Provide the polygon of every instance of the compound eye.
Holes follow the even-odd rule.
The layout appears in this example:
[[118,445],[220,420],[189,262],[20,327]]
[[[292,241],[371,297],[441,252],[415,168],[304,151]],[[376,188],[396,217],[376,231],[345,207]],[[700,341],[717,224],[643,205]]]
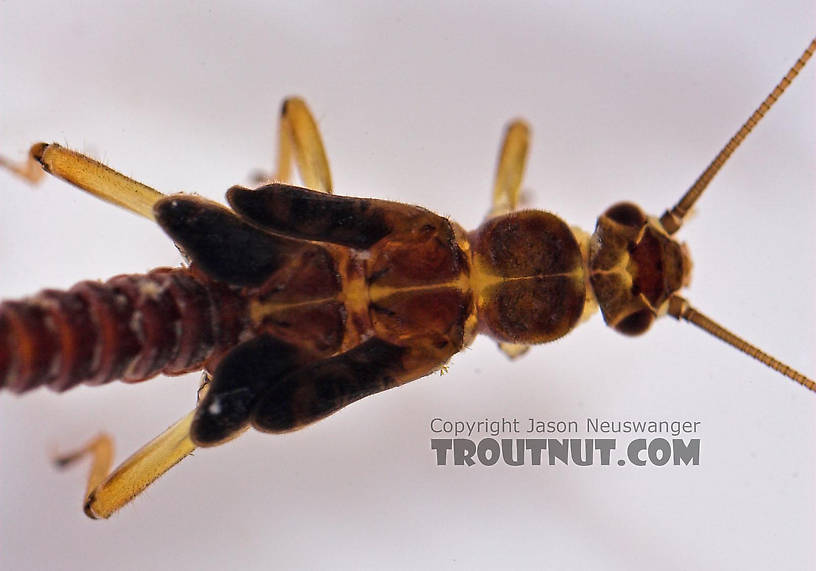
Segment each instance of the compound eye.
[[617,331],[625,335],[634,336],[644,333],[649,329],[654,319],[653,313],[645,308],[629,315],[614,326]]
[[646,216],[639,207],[634,204],[627,202],[623,202],[614,205],[605,212],[605,216],[622,225],[635,228],[639,228],[646,223]]

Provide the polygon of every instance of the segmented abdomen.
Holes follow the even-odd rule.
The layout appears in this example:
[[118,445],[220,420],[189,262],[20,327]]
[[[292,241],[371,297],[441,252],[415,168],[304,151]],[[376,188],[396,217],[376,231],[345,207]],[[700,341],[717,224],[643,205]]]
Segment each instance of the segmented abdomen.
[[241,332],[247,327],[245,303],[235,290],[200,277],[187,269],[156,269],[145,275],[121,275],[104,283],[89,281],[80,282],[68,291],[46,290],[30,298],[0,303],[0,387],[19,393],[44,385],[61,392],[80,383],[101,384],[118,378],[130,382],[146,379],[161,373],[176,374],[201,368],[236,343]]

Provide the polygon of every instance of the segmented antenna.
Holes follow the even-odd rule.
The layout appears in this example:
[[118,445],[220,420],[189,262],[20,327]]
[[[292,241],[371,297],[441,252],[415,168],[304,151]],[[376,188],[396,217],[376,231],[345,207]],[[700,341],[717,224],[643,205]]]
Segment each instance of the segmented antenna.
[[674,294],[669,301],[668,314],[679,320],[684,320],[693,324],[755,359],[795,381],[810,390],[816,392],[816,383],[807,377],[785,364],[777,360],[724,328],[691,306],[687,300],[680,296]]
[[668,234],[674,234],[681,226],[685,217],[715,176],[731,155],[778,99],[798,74],[816,50],[816,38],[814,38],[801,56],[782,79],[719,153],[674,207],[667,211],[661,216],[660,222]]

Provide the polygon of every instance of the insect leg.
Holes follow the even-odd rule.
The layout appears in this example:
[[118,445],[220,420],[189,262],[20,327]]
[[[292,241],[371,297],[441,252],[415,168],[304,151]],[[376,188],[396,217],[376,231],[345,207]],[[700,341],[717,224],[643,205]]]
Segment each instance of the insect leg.
[[[497,166],[492,199],[492,205],[488,217],[506,214],[517,209],[519,200],[520,191],[528,154],[530,137],[530,130],[527,124],[521,120],[514,120],[506,128]],[[503,342],[499,342],[498,347],[512,360],[525,354],[529,349],[530,345]]]
[[0,168],[4,168],[27,181],[31,184],[36,184],[41,181],[44,175],[43,170],[34,156],[33,152],[36,146],[30,149],[27,159],[24,162],[16,163],[0,155]]
[[193,416],[192,412],[173,425],[126,460],[109,475],[113,457],[113,445],[109,436],[102,434],[77,452],[63,456],[57,459],[58,466],[66,466],[88,455],[92,456],[92,464],[85,496],[84,511],[92,519],[107,518],[137,496],[162,475],[197,448],[190,438],[189,433]]
[[286,98],[281,107],[278,135],[278,145],[276,171],[271,177],[261,174],[256,177],[258,183],[278,182],[287,183],[291,182],[291,165],[294,160],[303,183],[308,188],[329,194],[333,193],[330,171],[323,143],[315,121],[305,101],[297,97]]
[[514,120],[506,128],[497,166],[492,199],[492,205],[488,217],[505,214],[517,209],[521,185],[527,160],[530,137],[530,130],[527,124],[521,120]]
[[36,143],[31,148],[28,161],[25,165],[15,165],[4,159],[0,159],[0,164],[29,181],[36,182],[41,176],[42,170],[66,181],[93,195],[154,221],[153,205],[165,195],[154,189],[133,180],[86,156],[56,144]]

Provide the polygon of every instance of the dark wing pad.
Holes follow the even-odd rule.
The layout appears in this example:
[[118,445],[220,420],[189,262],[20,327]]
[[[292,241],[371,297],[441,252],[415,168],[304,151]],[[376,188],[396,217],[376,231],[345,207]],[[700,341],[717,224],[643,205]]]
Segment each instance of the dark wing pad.
[[269,234],[241,220],[233,212],[216,203],[192,196],[174,195],[161,200],[153,208],[158,223],[173,240],[178,244],[197,266],[214,279],[238,286],[259,286],[281,266],[292,252],[302,247],[297,241]]
[[271,184],[254,190],[237,186],[230,189],[227,194],[227,201],[239,215],[268,230],[297,238],[334,243],[358,249],[367,249],[391,232],[391,226],[381,205],[382,201],[333,195],[284,184]]
[[268,432],[285,432],[297,429],[323,418],[361,398],[396,386],[402,370],[402,357],[406,350],[377,338],[373,338],[347,352],[331,358],[309,364],[292,372],[262,396],[252,415],[252,423],[255,428]]
[[263,335],[238,345],[224,358],[216,369],[208,393],[198,404],[191,429],[191,436],[194,442],[200,446],[215,445],[227,439],[248,425],[252,408],[260,395],[291,371],[307,362],[309,357],[293,345],[280,341],[268,335]]

